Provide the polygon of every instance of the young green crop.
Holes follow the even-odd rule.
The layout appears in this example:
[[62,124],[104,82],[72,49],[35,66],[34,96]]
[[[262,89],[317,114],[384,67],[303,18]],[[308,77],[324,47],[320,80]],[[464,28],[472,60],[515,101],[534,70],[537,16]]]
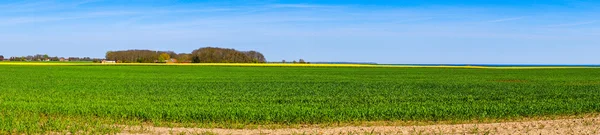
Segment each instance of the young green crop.
[[361,121],[386,121],[390,120],[423,121],[470,120],[483,119],[500,119],[554,115],[570,115],[600,112],[600,69],[460,69],[438,68],[374,68],[330,67],[242,67],[220,66],[32,66],[5,65],[0,67],[0,133],[18,133],[71,132],[84,131],[95,133],[111,133],[120,131],[116,125],[133,125],[143,123],[179,123],[197,125],[276,124],[314,124]]

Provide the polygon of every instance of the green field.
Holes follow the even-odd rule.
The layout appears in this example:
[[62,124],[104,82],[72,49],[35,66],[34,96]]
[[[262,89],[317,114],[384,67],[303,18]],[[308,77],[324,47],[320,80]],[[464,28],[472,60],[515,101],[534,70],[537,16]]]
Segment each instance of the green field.
[[456,121],[494,119],[506,119],[545,116],[558,116],[600,113],[600,68],[549,69],[483,69],[439,68],[389,68],[367,67],[247,67],[225,66],[102,66],[87,65],[61,66],[41,65],[37,66],[15,65],[0,65],[0,134],[13,133],[76,132],[81,129],[87,132],[106,133],[120,132],[118,125],[136,125],[148,123],[158,126],[166,126],[173,124],[186,126],[236,128],[240,125],[293,124],[320,124],[365,121]]

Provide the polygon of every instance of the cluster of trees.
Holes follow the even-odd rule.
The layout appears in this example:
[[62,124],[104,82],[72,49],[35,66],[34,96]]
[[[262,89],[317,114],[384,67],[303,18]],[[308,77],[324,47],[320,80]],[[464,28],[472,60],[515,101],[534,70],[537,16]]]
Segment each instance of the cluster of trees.
[[[255,51],[239,51],[234,49],[211,47],[207,47],[194,50],[190,53],[180,53],[178,54],[172,51],[135,50],[115,51],[108,51],[106,54],[106,59],[99,59],[87,57],[58,57],[56,56],[52,57],[46,54],[40,54],[25,56],[7,58],[11,61],[87,61],[100,62],[103,60],[115,61],[118,63],[164,63],[166,62],[173,63],[177,62],[182,63],[266,63],[267,61],[265,57],[262,53]],[[4,56],[0,55],[0,61],[5,60]],[[298,61],[293,63],[306,63],[302,60]]]
[[[98,62],[102,60],[97,58],[83,57],[67,57],[69,58],[54,56],[52,57],[46,54],[37,54],[35,55],[24,56],[18,57],[11,57],[7,59],[10,61],[91,61]],[[2,55],[2,59],[0,61],[5,59]]]
[[238,51],[234,49],[220,48],[211,47],[207,47],[205,48],[201,48],[193,51],[192,54],[192,62],[195,63],[265,63],[266,59],[263,54],[260,53],[255,51]]
[[177,53],[170,51],[137,50],[114,51],[110,51],[106,53],[106,60],[115,61],[119,63],[162,63],[166,62],[193,63],[265,63],[266,59],[262,53],[254,51],[238,51],[234,49],[223,48],[209,47],[197,49],[190,53]]
[[167,62],[171,60],[171,58],[173,58],[177,57],[177,53],[170,51],[164,51],[142,50],[127,50],[125,51],[110,51],[106,53],[106,58],[107,60],[116,61],[120,63],[150,63]]
[[[295,60],[290,63],[297,64],[310,64],[310,62],[306,62],[304,59],[300,59],[297,61]],[[282,60],[281,64],[282,63],[287,63],[286,60]]]

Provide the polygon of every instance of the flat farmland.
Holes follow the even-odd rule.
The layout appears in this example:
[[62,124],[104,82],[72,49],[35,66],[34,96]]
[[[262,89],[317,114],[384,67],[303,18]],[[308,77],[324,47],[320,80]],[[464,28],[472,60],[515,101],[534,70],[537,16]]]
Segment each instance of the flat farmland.
[[121,125],[181,126],[186,127],[221,128],[246,128],[250,125],[301,125],[393,121],[413,121],[420,122],[498,120],[543,117],[548,116],[568,116],[600,113],[600,68],[499,69],[475,68],[360,67],[276,67],[231,66],[119,65],[36,65],[0,65],[0,133],[36,133],[55,132],[114,133],[121,132]]

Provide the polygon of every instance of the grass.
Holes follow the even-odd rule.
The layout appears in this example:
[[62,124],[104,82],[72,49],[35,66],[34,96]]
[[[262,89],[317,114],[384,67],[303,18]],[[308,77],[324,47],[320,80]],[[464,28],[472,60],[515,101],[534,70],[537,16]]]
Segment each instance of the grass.
[[284,67],[278,66],[268,67],[242,66],[234,64],[199,64],[205,66],[166,66],[151,64],[101,66],[77,63],[73,66],[12,64],[0,63],[0,134],[13,133],[39,133],[58,132],[111,133],[120,132],[118,125],[141,125],[149,123],[155,126],[168,126],[174,124],[201,127],[242,128],[246,125],[277,125],[347,123],[369,121],[460,121],[550,116],[555,115],[576,115],[600,112],[600,68],[514,69],[460,68],[392,68],[376,67],[368,68],[339,66],[297,67]]

